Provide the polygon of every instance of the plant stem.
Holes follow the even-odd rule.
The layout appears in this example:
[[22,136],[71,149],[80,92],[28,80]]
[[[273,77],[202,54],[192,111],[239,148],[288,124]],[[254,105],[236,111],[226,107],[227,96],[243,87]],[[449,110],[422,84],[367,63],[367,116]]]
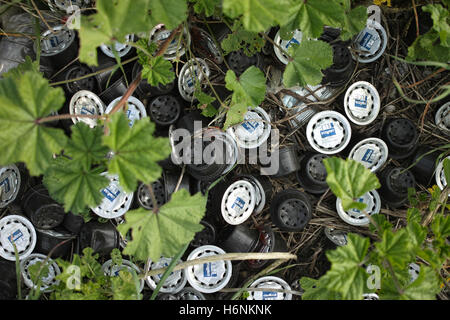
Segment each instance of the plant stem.
[[97,119],[107,119],[107,115],[78,115],[65,114],[61,115],[56,115],[43,118],[35,120],[35,124],[40,125],[44,123],[52,122],[54,121],[70,119],[74,118],[78,118]]

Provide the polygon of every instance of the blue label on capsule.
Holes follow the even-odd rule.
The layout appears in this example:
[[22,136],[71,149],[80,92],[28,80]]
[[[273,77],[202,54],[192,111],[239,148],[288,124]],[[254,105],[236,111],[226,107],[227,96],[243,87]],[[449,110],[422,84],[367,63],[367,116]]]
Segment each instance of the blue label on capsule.
[[[361,213],[361,211],[355,208],[351,210],[356,213]],[[358,202],[363,203],[364,201],[364,199],[363,198],[359,198],[358,201]]]
[[80,111],[81,114],[84,115],[94,115],[95,111],[94,113],[94,110],[90,110],[85,107],[82,107]]
[[367,103],[368,97],[366,96],[362,96],[355,98],[355,101],[354,106],[359,108],[366,109],[367,107]]
[[365,153],[363,157],[362,156],[362,161],[365,162],[369,163],[373,163],[373,158],[374,150],[370,149],[368,149]]
[[273,300],[277,298],[278,294],[275,292],[269,292],[263,291],[262,298],[262,300]]
[[233,210],[236,206],[237,207],[241,209],[243,209],[245,205],[246,202],[242,199],[239,197],[238,196],[232,206]]
[[120,190],[112,190],[108,188],[106,188],[101,191],[101,192],[105,197],[106,198],[111,202],[113,202],[118,196],[121,193]]
[[208,263],[203,264],[203,276],[206,278],[217,277],[216,265],[210,262]]
[[6,178],[1,182],[0,183],[0,187],[2,187],[4,192],[6,193],[10,192],[11,186],[10,188],[10,183],[8,178]]
[[248,121],[242,124],[242,125],[249,133],[253,133],[259,126],[260,125],[259,122],[255,121]]
[[326,125],[323,126],[324,130],[323,128],[320,132],[320,134],[323,139],[331,136],[335,136],[336,134],[336,133],[333,122],[332,124],[331,122],[330,124]]
[[296,44],[299,45],[300,43],[297,39],[293,38],[287,43],[286,48],[289,48],[292,44]]
[[370,40],[374,37],[373,36],[371,33],[367,32],[366,32],[359,44],[360,44],[360,46],[368,50],[372,49],[373,41]]
[[17,230],[12,234],[8,237],[8,240],[12,243],[10,244],[17,242],[17,240],[18,240],[23,237],[23,233],[19,229]]

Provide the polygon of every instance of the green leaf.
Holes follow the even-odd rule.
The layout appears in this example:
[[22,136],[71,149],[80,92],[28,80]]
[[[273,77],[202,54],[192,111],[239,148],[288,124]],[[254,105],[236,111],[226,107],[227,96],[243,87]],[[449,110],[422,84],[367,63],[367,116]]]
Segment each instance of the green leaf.
[[[379,229],[381,234],[382,232],[383,234],[384,230],[389,230],[393,228],[392,224],[388,221],[387,220],[386,216],[382,214],[373,214],[375,215],[371,215],[371,222],[369,227],[370,227],[371,232],[374,232],[379,233]],[[375,222],[378,227],[378,229],[374,224],[373,226],[372,221]]]
[[433,21],[433,29],[439,34],[440,40],[440,44],[445,47],[450,47],[450,26],[449,22],[450,14],[449,10],[445,8],[440,4],[428,4],[430,5],[422,6],[422,10],[431,14],[431,17]]
[[161,176],[162,170],[157,162],[167,158],[171,152],[170,142],[168,138],[157,138],[153,137],[155,126],[148,117],[136,121],[131,129],[129,125],[129,121],[122,112],[118,112],[112,116],[111,120],[107,125],[109,134],[103,137],[103,144],[110,148],[113,154],[108,163],[108,172],[112,174],[118,174],[121,185],[127,193],[136,190],[138,181],[142,181],[148,183],[155,181]]
[[342,246],[332,251],[327,252],[326,255],[331,263],[331,269],[320,279],[320,283],[324,283],[328,289],[330,289],[341,294],[343,299],[357,300],[361,300],[366,289],[366,283],[368,276],[366,270],[362,266],[365,261],[370,243],[369,239],[350,233],[348,236],[348,242],[346,246]]
[[359,6],[353,9],[351,7],[350,0],[340,0],[341,4],[344,8],[344,12],[343,19],[341,25],[342,28],[341,33],[341,39],[345,41],[349,39],[360,32],[364,29],[367,23],[367,8],[363,6]]
[[136,273],[133,269],[130,273],[127,269],[123,269],[119,272],[119,276],[111,277],[111,285],[113,300],[142,300],[142,295],[138,292],[134,278],[131,272]]
[[105,160],[109,149],[102,145],[103,128],[99,126],[91,128],[83,122],[79,122],[71,127],[72,133],[71,138],[68,142],[65,148],[65,154],[75,161],[81,163],[83,168],[89,169],[92,164],[98,164]]
[[175,78],[175,74],[172,69],[173,69],[171,61],[166,60],[161,56],[157,57],[153,57],[148,59],[146,64],[143,64],[142,77],[144,79],[146,79],[149,84],[155,87],[161,84],[165,85],[172,82]]
[[236,20],[233,25],[231,31],[227,36],[221,43],[221,46],[224,51],[224,56],[232,52],[242,50],[246,55],[250,57],[261,51],[265,44],[265,40],[256,32],[251,32],[245,29],[240,20]]
[[119,249],[115,248],[114,248],[110,254],[113,265],[121,266],[123,261],[121,253]]
[[206,198],[199,193],[191,197],[186,189],[182,189],[173,194],[171,200],[160,208],[157,214],[142,208],[130,211],[125,216],[126,222],[118,226],[119,231],[123,236],[132,228],[132,240],[128,242],[126,247],[123,252],[134,257],[139,260],[144,261],[149,258],[154,261],[159,260],[161,256],[172,257],[186,244],[190,242],[196,233],[202,230],[200,222],[205,213],[206,207]]
[[[97,48],[103,44],[111,45],[116,41],[124,42],[127,34],[136,34],[142,32],[148,32],[155,24],[148,13],[151,4],[155,6],[161,5],[161,1],[155,0],[97,0],[96,5],[97,13],[87,16],[83,15],[81,21],[81,27],[79,31],[80,39],[80,61],[90,65],[98,66],[97,55]],[[162,14],[159,18],[166,20]],[[163,11],[157,9],[155,13]]]
[[297,46],[293,46],[288,50],[293,60],[287,64],[283,77],[284,86],[288,87],[312,85],[312,86],[317,85],[322,81],[323,75],[321,71],[332,65],[333,61],[333,52],[331,46],[325,42],[316,40],[304,40]]
[[406,230],[408,234],[409,240],[410,245],[414,250],[419,251],[426,238],[427,234],[427,230],[425,227],[421,226],[421,224],[415,221],[412,221],[407,224]]
[[449,158],[445,158],[443,162],[443,167],[445,179],[446,181],[450,181],[450,160]]
[[199,103],[196,107],[202,110],[202,115],[208,117],[213,117],[217,115],[218,111],[212,104],[216,99],[216,98],[209,95],[200,90],[195,90],[194,95],[197,99]]
[[370,191],[379,188],[380,184],[376,175],[366,168],[360,163],[351,159],[344,160],[336,157],[331,157],[323,161],[327,171],[327,183],[335,195],[342,200],[343,209],[346,211],[355,208],[359,210],[365,210],[365,204],[353,201]]
[[341,300],[341,296],[337,293],[331,290],[324,285],[322,281],[306,277],[302,277],[300,280],[300,285],[304,292],[301,297],[302,300]]
[[254,32],[264,32],[269,28],[278,24],[285,24],[290,11],[290,1],[284,0],[224,0],[222,5],[224,14],[228,15],[231,18],[237,18],[241,16],[243,24],[246,30]]
[[305,38],[318,38],[323,32],[324,26],[341,26],[342,22],[345,18],[343,7],[338,2],[340,1],[330,0],[312,0],[308,1],[300,0],[294,0],[289,12],[291,13],[288,23],[285,23],[287,28],[291,30],[298,29],[302,31]]
[[60,157],[55,159],[50,167],[46,172],[43,181],[52,198],[63,204],[66,212],[71,212],[75,214],[84,212],[87,207],[97,207],[101,202],[104,196],[98,191],[107,187],[109,182],[107,178],[100,175],[106,169],[101,166],[94,169],[83,167],[79,162]]
[[15,68],[7,72],[2,74],[3,79],[4,78],[18,78],[22,76],[25,72],[30,71],[34,72],[35,73],[39,73],[40,66],[38,61],[32,61],[31,57],[30,56],[26,56],[25,58],[25,62],[24,62],[20,64]]
[[434,30],[430,30],[430,31],[416,39],[412,45],[408,49],[408,55],[406,60],[410,61],[423,60],[440,62],[447,63],[450,59],[450,50],[439,43],[439,39],[440,37],[439,33]]
[[408,233],[405,229],[400,229],[394,233],[392,230],[385,230],[382,235],[380,242],[375,243],[376,252],[379,256],[382,261],[386,259],[389,261],[393,268],[402,268],[409,263],[414,259],[414,254]]
[[165,24],[166,28],[169,30],[175,29],[178,25],[187,19],[187,5],[186,0],[151,0],[149,4],[152,13],[152,17],[159,23]]
[[448,215],[444,216],[443,214],[437,214],[434,218],[431,225],[431,229],[437,238],[440,238],[445,239],[450,236],[450,216]]
[[215,11],[215,8],[219,5],[221,1],[219,0],[188,0],[192,3],[194,3],[194,9],[195,13],[200,14],[204,13],[205,17],[209,17],[213,15]]
[[27,71],[20,77],[12,77],[0,80],[0,165],[6,165],[18,162],[24,162],[29,170],[31,175],[36,176],[43,174],[48,167],[54,154],[58,154],[65,146],[67,138],[62,130],[40,125],[36,121],[49,115],[53,111],[60,110],[65,100],[62,88],[51,88],[47,80],[38,73]]

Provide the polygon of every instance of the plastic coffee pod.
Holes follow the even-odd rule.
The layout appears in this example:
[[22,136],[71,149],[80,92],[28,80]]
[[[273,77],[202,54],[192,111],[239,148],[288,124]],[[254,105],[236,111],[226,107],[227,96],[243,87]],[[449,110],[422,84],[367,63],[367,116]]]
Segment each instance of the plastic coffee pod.
[[180,300],[177,295],[171,294],[158,294],[156,298],[156,300],[164,300],[173,301]]
[[269,179],[265,176],[256,176],[241,174],[236,178],[240,180],[243,179],[249,182],[254,186],[256,194],[256,202],[254,212],[255,214],[262,212],[266,204],[272,195],[272,185]]
[[50,9],[55,12],[60,11],[66,13],[70,12],[72,6],[81,9],[88,8],[92,6],[92,0],[72,0],[68,1],[64,0],[47,0]]
[[410,156],[415,152],[418,138],[418,134],[416,125],[411,120],[404,118],[392,118],[387,120],[383,127],[381,132],[381,136],[387,145],[389,149],[389,156],[394,159],[398,160],[400,159],[404,159]]
[[283,177],[295,172],[300,169],[300,163],[298,157],[298,150],[296,146],[282,146],[278,151],[278,159],[274,159],[276,161],[278,160],[278,171],[271,175],[269,172],[264,171],[264,166],[262,169],[264,173],[276,177]]
[[379,190],[380,195],[384,203],[389,204],[391,207],[396,208],[401,206],[407,202],[408,198],[408,188],[415,188],[415,178],[411,172],[407,171],[403,168],[399,167],[388,166],[380,172],[379,179],[381,186]]
[[332,154],[336,154],[344,150],[350,142],[352,131],[350,124],[346,118],[341,114],[335,111],[323,111],[313,116],[308,123],[306,133],[308,141],[312,148],[320,153],[331,155]]
[[[441,160],[436,168],[435,178],[436,182],[436,183],[441,190],[445,190],[444,189],[447,185],[443,164],[444,164],[445,159]],[[446,159],[450,159],[450,155],[449,157],[448,155]],[[449,196],[450,198],[450,193]]]
[[177,295],[178,300],[206,300],[206,297],[199,291],[191,287],[186,287],[180,291]]
[[[137,276],[139,276],[141,272],[140,270],[135,264],[128,260],[124,259],[122,259],[122,265],[117,265],[113,263],[112,259],[111,259],[107,261],[102,265],[102,269],[105,275],[108,276],[114,277],[115,276],[119,276],[119,272],[124,269],[125,269],[131,273],[133,269]],[[142,292],[144,285],[144,280],[140,278],[140,287],[139,292]]]
[[227,55],[226,59],[229,66],[231,70],[235,72],[238,77],[246,71],[250,66],[255,66],[261,69],[263,64],[263,59],[258,52],[250,57],[245,54],[242,50],[238,51],[234,51]]
[[322,34],[319,38],[319,40],[320,40],[330,43],[336,40],[340,37],[341,33],[341,29],[328,26],[324,26],[324,29]]
[[74,213],[68,212],[70,213],[66,213],[66,214],[63,221],[62,226],[73,234],[75,235],[79,234],[81,229],[85,222],[84,223],[84,219],[82,216],[73,214]]
[[[69,109],[70,115],[104,115],[105,106],[98,96],[92,92],[84,90],[82,90],[73,95],[70,101]],[[97,127],[97,120],[88,118],[72,118],[73,123],[75,124],[80,121],[83,122],[92,128]]]
[[[119,70],[115,70],[116,60],[110,58],[102,53],[99,47],[97,51],[98,66],[91,66],[92,70],[95,74],[95,79],[97,80],[99,87],[99,93],[103,92],[123,76],[123,73]],[[125,72],[130,67],[127,65],[123,65]],[[118,96],[112,97],[114,98]]]
[[200,130],[203,128],[207,127],[210,120],[202,115],[200,110],[195,110],[188,112],[179,118],[175,125],[176,129],[183,129],[187,130],[190,134],[194,134],[196,130]]
[[183,174],[181,181],[179,181],[181,174],[182,173],[177,172],[163,171],[163,176],[162,180],[164,181],[164,187],[165,201],[168,202],[178,185],[178,190],[184,189],[191,193],[191,180],[188,174]]
[[275,36],[274,39],[274,43],[273,47],[275,54],[277,58],[282,64],[287,65],[289,61],[289,57],[286,54],[291,46],[294,45],[299,45],[301,42],[303,37],[303,33],[299,30],[294,30],[290,35],[290,39],[286,40],[282,39],[280,33],[280,29]]
[[333,54],[333,65],[323,71],[324,77],[321,83],[333,87],[340,87],[346,84],[350,80],[354,70],[355,65],[350,51],[348,47],[342,42],[339,42],[332,44]]
[[379,94],[376,88],[370,83],[364,81],[360,81],[351,85],[346,92],[344,100],[344,107],[347,117],[354,123],[361,126],[369,125],[376,119],[380,111],[381,106],[381,102]]
[[61,257],[65,257],[70,253],[75,236],[66,230],[62,228],[57,228],[53,230],[42,230],[36,228],[37,240],[35,250],[35,252],[43,254],[48,255],[52,252],[51,258]]
[[439,108],[435,115],[435,123],[442,132],[447,135],[450,135],[450,101],[443,105]]
[[[29,268],[34,265],[39,264],[40,266],[38,270],[42,268],[39,279],[40,279],[40,291],[47,293],[53,291],[53,287],[58,285],[60,281],[56,279],[56,276],[60,275],[61,271],[57,263],[50,259],[47,260],[47,256],[40,254],[33,253],[21,261],[20,266],[21,274],[25,284],[28,288],[33,289],[37,289],[36,279],[32,278],[33,276]],[[44,267],[41,266],[45,263]]]
[[209,67],[205,60],[200,58],[194,58],[189,60],[188,60],[181,70],[178,79],[178,87],[181,97],[185,100],[189,102],[193,102],[197,100],[194,95],[197,87],[204,89],[209,85],[205,83],[205,79],[209,78],[211,72]]
[[216,43],[210,34],[204,30],[200,28],[193,26],[190,30],[191,35],[192,35],[194,51],[203,58],[211,60],[218,65],[224,63],[223,54],[218,41],[216,45]]
[[0,257],[10,261],[16,261],[15,255],[14,244],[16,247],[20,261],[30,255],[35,248],[37,237],[35,229],[30,221],[22,216],[14,215],[9,215],[0,219]]
[[[147,115],[146,109],[143,103],[138,99],[132,96],[130,96],[127,101],[127,105],[126,114],[128,119],[130,120],[129,125],[131,127],[133,126],[135,121],[136,121],[148,116]],[[123,97],[121,96],[112,101],[108,106],[105,112],[105,114],[109,114],[120,101]]]
[[387,35],[386,31],[383,26],[379,23],[372,19],[368,19],[367,22],[366,28],[357,35],[353,43],[353,47],[357,52],[354,57],[357,60],[361,63],[370,63],[375,61],[382,56],[386,49],[387,45]]
[[389,152],[388,147],[384,141],[380,139],[376,138],[367,138],[357,143],[352,149],[348,157],[363,164],[366,168],[374,172],[378,171],[387,161]]
[[[190,285],[195,289],[203,293],[213,293],[219,291],[225,287],[231,279],[232,273],[232,265],[230,261],[225,261],[222,260],[218,261],[208,262],[188,267],[185,270],[187,279]],[[209,245],[210,246],[204,246],[194,249],[188,256],[187,261],[203,258],[216,256],[217,255],[225,254],[225,251],[218,247]]]
[[37,228],[46,230],[55,228],[62,224],[66,214],[63,207],[52,199],[44,185],[38,185],[28,190],[22,200],[22,206],[26,214],[32,223]]
[[324,227],[324,232],[327,238],[333,243],[338,246],[345,246],[347,243],[347,233],[341,230],[337,230],[329,227]]
[[326,181],[327,173],[323,160],[329,157],[325,155],[318,153],[308,153],[300,160],[300,169],[296,172],[297,180],[302,188],[307,192],[314,194],[322,194],[326,192],[329,187]]
[[194,248],[196,248],[207,245],[211,245],[215,244],[217,236],[217,234],[216,227],[211,223],[205,220],[200,221],[201,225],[205,228],[199,232],[196,233],[193,240],[190,242],[190,246]]
[[18,167],[15,165],[10,165],[8,166],[0,167],[0,192],[1,190],[0,199],[0,208],[4,208],[10,204],[15,201],[21,187],[21,174]]
[[[67,96],[71,97],[76,93],[83,90],[94,92],[94,93],[99,91],[99,85],[95,77],[82,78],[94,72],[88,66],[80,64],[74,64],[62,73],[61,80],[67,82],[62,86]],[[75,81],[74,79],[80,79]]]
[[415,263],[410,263],[408,266],[408,270],[410,277],[410,283],[414,282],[418,277],[420,273],[420,265],[419,265]]
[[183,107],[181,102],[178,98],[173,95],[162,95],[157,97],[150,101],[148,105],[149,113],[151,120],[160,126],[165,127],[169,126],[177,122],[181,114]]
[[89,247],[93,249],[95,253],[98,253],[104,256],[109,255],[114,248],[119,248],[120,237],[119,233],[116,229],[112,223],[100,223],[95,221],[91,221],[85,224],[84,224],[80,232],[80,237],[79,235],[81,249]]
[[100,175],[107,177],[110,181],[109,186],[100,191],[99,192],[103,195],[103,199],[101,203],[96,207],[91,209],[95,214],[103,218],[108,219],[112,219],[117,218],[124,215],[129,209],[132,203],[134,192],[126,193],[120,185],[118,175],[111,175],[105,172]]
[[[291,288],[286,281],[278,277],[272,276],[267,276],[258,279],[251,284],[248,290],[249,291],[249,295],[246,300],[292,300],[292,293],[287,292],[270,291],[274,289],[279,290],[291,291]],[[252,288],[263,289],[262,291],[253,291]]]
[[381,208],[381,200],[377,190],[373,190],[368,192],[355,201],[366,204],[366,208],[362,211],[357,209],[351,209],[345,212],[342,205],[342,200],[338,197],[336,203],[336,208],[339,216],[343,221],[351,225],[356,226],[366,226],[370,224],[370,221],[366,214],[370,216],[379,213]]
[[363,300],[379,300],[379,296],[377,294],[373,293],[366,293],[368,294],[363,294]]
[[[175,80],[165,85],[160,84],[156,87],[152,86],[148,83],[146,79],[142,79],[137,88],[136,89],[137,94],[141,99],[159,95],[163,95],[168,94],[174,89],[175,85]],[[142,65],[138,62],[136,62],[133,67],[132,72],[132,79],[136,79],[138,75],[143,69]]]
[[0,273],[2,276],[0,279],[0,300],[12,300],[17,299],[17,282],[16,269],[15,262],[0,259]]
[[227,131],[236,141],[237,145],[242,148],[247,149],[253,149],[258,147],[267,141],[270,135],[271,131],[271,123],[270,118],[266,111],[259,107],[254,108],[250,108],[244,116],[244,122],[240,124],[230,127]]
[[288,189],[280,192],[275,195],[270,206],[271,220],[280,230],[288,232],[297,232],[303,230],[312,217],[312,205],[307,195],[299,191],[292,189]]
[[[273,231],[274,230],[267,226],[260,230],[259,241],[254,251],[255,252],[263,253],[274,252],[287,252],[287,247],[286,243],[282,237],[277,233]],[[253,270],[258,270],[268,265],[271,260],[247,260],[246,263],[247,267]]]
[[412,161],[413,166],[410,169],[417,181],[419,183],[425,186],[425,187],[429,187],[434,182],[434,178],[437,160],[439,156],[440,152],[436,151],[431,153],[432,148],[425,146],[419,146],[415,155]]
[[[316,106],[312,105],[308,105],[303,101],[299,100],[293,96],[286,93],[282,99],[283,104],[286,108],[291,109],[289,114],[296,117],[288,121],[294,130],[307,124],[312,117],[320,111]],[[319,86],[296,87],[289,89],[297,95],[313,102],[321,101],[329,99],[334,93],[334,91],[330,86],[317,85]]]
[[[165,281],[161,287],[159,292],[164,293],[168,293],[175,294],[181,291],[185,286],[187,282],[187,279],[185,274],[185,270],[179,270],[171,273]],[[153,270],[164,268],[169,266],[173,259],[169,258],[161,257],[160,261],[149,263],[147,272]],[[157,275],[149,276],[145,280],[150,289],[155,290],[163,275],[162,273]]]
[[115,59],[115,55],[114,50],[120,58],[122,58],[126,56],[130,53],[131,53],[133,48],[131,45],[125,44],[128,43],[134,42],[135,38],[136,37],[132,34],[129,35],[126,35],[124,39],[126,43],[115,42],[113,45],[115,47],[113,48],[109,45],[101,45],[100,48],[103,53],[107,56],[111,58]]
[[235,252],[244,253],[253,252],[258,242],[259,238],[259,233],[256,229],[251,229],[247,226],[242,224],[235,226],[229,226],[224,229],[219,236],[221,247],[227,252]]
[[99,95],[99,98],[107,105],[108,105],[112,102],[118,97],[125,95],[127,91],[127,84],[124,76],[119,77],[116,81],[110,83],[108,87]]
[[[78,55],[78,44],[76,32],[68,28],[64,25],[53,26],[51,30],[44,31],[41,35],[40,46],[40,56],[41,58],[40,63],[45,66],[57,71],[75,61]],[[37,45],[35,42],[34,51],[37,52]]]
[[[145,209],[149,210],[153,210],[154,206],[150,191],[146,184],[141,183],[138,187],[136,198],[137,198],[138,205]],[[159,179],[151,184],[152,189],[157,203],[156,204],[158,208],[159,208],[166,203],[166,196],[164,186],[163,184]]]
[[254,211],[256,204],[256,193],[255,186],[246,180],[240,180],[231,184],[227,189],[222,197],[221,212],[224,219],[229,225],[238,225],[244,223]]
[[[163,55],[164,59],[169,60],[173,60],[184,55],[186,51],[186,48],[190,46],[191,41],[191,37],[189,32],[185,27],[182,33],[175,36],[168,46]],[[156,43],[159,47],[167,39],[171,36],[172,30],[167,30],[164,24],[160,24],[151,29],[149,41],[151,43]]]

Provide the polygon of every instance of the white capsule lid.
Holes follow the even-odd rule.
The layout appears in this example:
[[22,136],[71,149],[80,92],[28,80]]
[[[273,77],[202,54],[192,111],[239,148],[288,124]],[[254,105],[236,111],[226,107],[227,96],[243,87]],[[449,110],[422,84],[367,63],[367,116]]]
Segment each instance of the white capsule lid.
[[289,57],[278,47],[281,47],[284,51],[288,52],[288,50],[291,46],[295,44],[298,45],[301,43],[303,37],[303,33],[299,30],[294,30],[292,33],[291,39],[287,40],[283,40],[280,35],[280,29],[275,36],[274,39],[274,51],[276,56],[280,61],[281,62],[286,65],[289,63]]
[[221,51],[214,41],[214,40],[207,32],[202,29],[199,29],[202,36],[207,46],[214,58],[213,58],[216,63],[220,65],[224,62],[223,56]]
[[[116,42],[113,44],[114,48],[117,53],[119,57],[123,57],[127,55],[131,50],[132,48],[133,47],[125,43]],[[115,59],[114,53],[111,46],[107,45],[101,45],[100,50],[107,56]],[[128,43],[134,42],[135,37],[134,34],[130,34],[125,36],[125,42],[130,42]]]
[[[69,111],[71,115],[76,115],[80,114],[85,115],[103,115],[104,113],[105,106],[101,99],[97,95],[90,91],[85,90],[81,90],[73,95],[69,107]],[[93,128],[97,126],[97,119],[81,118],[72,118],[73,123],[83,122]]]
[[324,232],[327,238],[335,244],[339,246],[345,246],[347,243],[347,233],[341,230],[337,230],[329,227],[325,227],[324,230]]
[[384,141],[378,138],[368,138],[361,141],[354,146],[350,152],[349,158],[362,163],[365,167],[373,172],[375,172],[381,168],[386,162],[388,158],[388,147]]
[[[45,270],[42,271],[40,279],[41,281],[41,285],[40,290],[47,293],[53,291],[52,286],[56,286],[61,282],[55,278],[62,273],[59,267],[56,262],[49,258],[46,263],[47,269],[48,267],[48,271],[45,275]],[[33,253],[23,259],[20,263],[20,268],[23,280],[26,286],[33,289],[37,289],[37,285],[32,280],[29,268],[37,263],[44,263],[48,257],[42,254]]]
[[[345,212],[342,206],[342,202],[340,198],[337,198],[336,205],[337,211],[340,218],[347,223],[354,226],[366,226],[370,224],[370,221],[363,212],[357,209],[351,209]],[[377,190],[373,190],[368,192],[358,199],[357,198],[356,202],[366,203],[366,209],[363,210],[369,215],[379,214],[381,207],[381,200]]]
[[410,263],[408,267],[408,271],[410,276],[410,281],[411,283],[415,281],[418,277],[420,272],[420,265],[419,265],[415,263]]
[[[41,35],[41,41],[40,46],[41,52],[41,56],[45,57],[49,57],[54,56],[62,52],[68,48],[75,41],[76,35],[74,31],[68,28],[64,25],[59,25],[45,31]],[[35,52],[37,48],[35,43]]]
[[[130,120],[129,125],[131,127],[133,126],[135,121],[136,121],[148,116],[147,115],[146,109],[143,103],[138,99],[132,96],[130,96],[127,101],[128,107],[126,114],[129,120]],[[123,97],[119,97],[110,103],[105,112],[107,114],[109,114],[113,109],[120,101]]]
[[324,154],[336,154],[343,150],[349,144],[351,137],[351,127],[349,121],[341,114],[335,111],[322,111],[313,116],[308,123],[306,133],[308,141],[313,148],[317,151]]
[[186,287],[180,291],[177,295],[178,300],[206,300],[206,297],[200,292],[191,287]]
[[[111,259],[107,261],[102,265],[102,270],[106,276],[115,277],[115,276],[119,276],[119,272],[124,269],[128,270],[130,273],[133,269],[134,270],[138,276],[142,272],[140,270],[135,264],[128,260],[124,259],[122,259],[122,265],[118,265],[114,264],[113,263],[112,259]],[[140,281],[140,287],[139,291],[141,292],[143,289],[144,285],[144,281],[142,278]]]
[[[286,281],[278,277],[271,276],[267,276],[258,279],[251,284],[249,288],[249,295],[246,300],[292,300],[292,294],[283,292],[271,291],[271,289],[282,290],[289,290],[290,292],[291,288]],[[263,291],[252,291],[251,288],[268,289]]]
[[271,130],[270,118],[266,111],[259,107],[253,108],[249,107],[248,111],[244,116],[244,122],[240,124],[233,126],[226,131],[231,135],[238,145],[240,147],[246,149],[253,149],[258,147],[265,143],[270,136]]
[[126,193],[120,185],[119,183],[119,179],[117,175],[111,175],[105,172],[100,175],[107,177],[110,181],[109,186],[100,191],[104,197],[100,205],[94,208],[91,208],[94,213],[103,218],[108,219],[114,219],[123,216],[129,209],[133,200],[134,192]]
[[363,300],[379,300],[379,296],[377,294],[373,293],[366,293],[368,294],[363,294]]
[[15,215],[10,215],[0,219],[0,257],[10,261],[16,261],[14,247],[12,243],[15,243],[18,253],[20,261],[31,254],[35,247],[37,238],[35,228],[29,220],[21,216]]
[[442,131],[448,135],[450,135],[450,101],[449,101],[439,108],[435,116],[435,123]]
[[[181,291],[185,286],[187,282],[187,279],[185,274],[185,270],[178,270],[171,273],[167,278],[163,285],[161,286],[160,291],[162,293],[168,293],[175,294]],[[154,262],[150,262],[148,265],[148,269],[147,271],[159,269],[168,267],[172,261],[172,258],[161,257],[160,261]],[[156,275],[147,277],[145,281],[149,287],[153,290],[155,290],[161,279],[164,274],[160,274]],[[178,262],[182,262],[181,260]]]
[[[181,41],[179,35],[175,37],[169,45],[163,56],[167,60],[174,60],[175,58],[183,56],[185,54],[186,48],[190,46],[191,38],[190,34],[186,28],[183,29],[183,35]],[[150,33],[150,37],[149,42],[154,42],[159,45],[163,43],[170,35],[172,31],[166,29],[164,24],[159,24],[152,29]]]
[[92,0],[47,0],[50,9],[55,12],[59,10],[67,13],[67,12],[72,6],[80,8],[85,8],[92,4]]
[[254,211],[256,204],[256,193],[255,186],[251,183],[245,180],[239,180],[230,185],[223,195],[221,206],[222,216],[227,223],[231,225],[239,225],[246,221]]
[[[436,183],[438,187],[442,190],[447,186],[447,183],[443,166],[444,159],[442,159],[439,163],[436,169],[435,176]],[[450,155],[445,158],[450,159]],[[450,193],[449,196],[450,198]]]
[[223,173],[224,174],[228,173],[233,169],[239,158],[240,153],[239,152],[239,148],[235,139],[228,133],[216,128],[211,127],[203,130],[203,138],[207,141],[214,140],[214,142],[219,144],[218,148],[222,147],[223,152],[222,159],[218,159],[223,161],[222,163],[228,164],[228,166]]
[[347,91],[344,100],[344,106],[346,114],[353,123],[363,126],[372,123],[377,117],[380,111],[381,103],[379,94],[376,88],[370,83],[364,81],[360,81],[351,85]]
[[210,77],[210,70],[207,64],[204,59],[198,58],[195,58],[188,60],[181,70],[178,79],[178,84],[179,92],[182,98],[187,101],[191,102],[196,100],[194,95],[196,88],[196,84],[199,83],[202,88],[206,88],[206,84],[202,84],[206,78]]
[[[230,261],[220,261],[209,262],[188,267],[185,269],[188,282],[193,288],[203,293],[212,293],[222,290],[229,282],[232,275],[232,265]],[[218,255],[225,254],[224,250],[216,246],[210,245],[206,245],[195,249],[188,256],[187,261]]]
[[19,191],[21,183],[21,177],[20,172],[16,165],[8,165],[10,166],[0,167],[0,208],[3,208],[7,206],[15,200]]
[[254,186],[255,190],[256,199],[256,203],[254,211],[255,213],[259,213],[262,212],[265,206],[266,202],[266,197],[264,189],[262,185],[259,180],[252,176],[247,176],[243,177],[243,180],[247,180],[249,182]]
[[379,23],[372,19],[368,19],[366,27],[363,31],[358,34],[354,42],[355,49],[359,51],[356,55],[355,59],[362,63],[370,63],[380,58],[385,51],[387,46],[387,35],[386,31],[383,26]]

